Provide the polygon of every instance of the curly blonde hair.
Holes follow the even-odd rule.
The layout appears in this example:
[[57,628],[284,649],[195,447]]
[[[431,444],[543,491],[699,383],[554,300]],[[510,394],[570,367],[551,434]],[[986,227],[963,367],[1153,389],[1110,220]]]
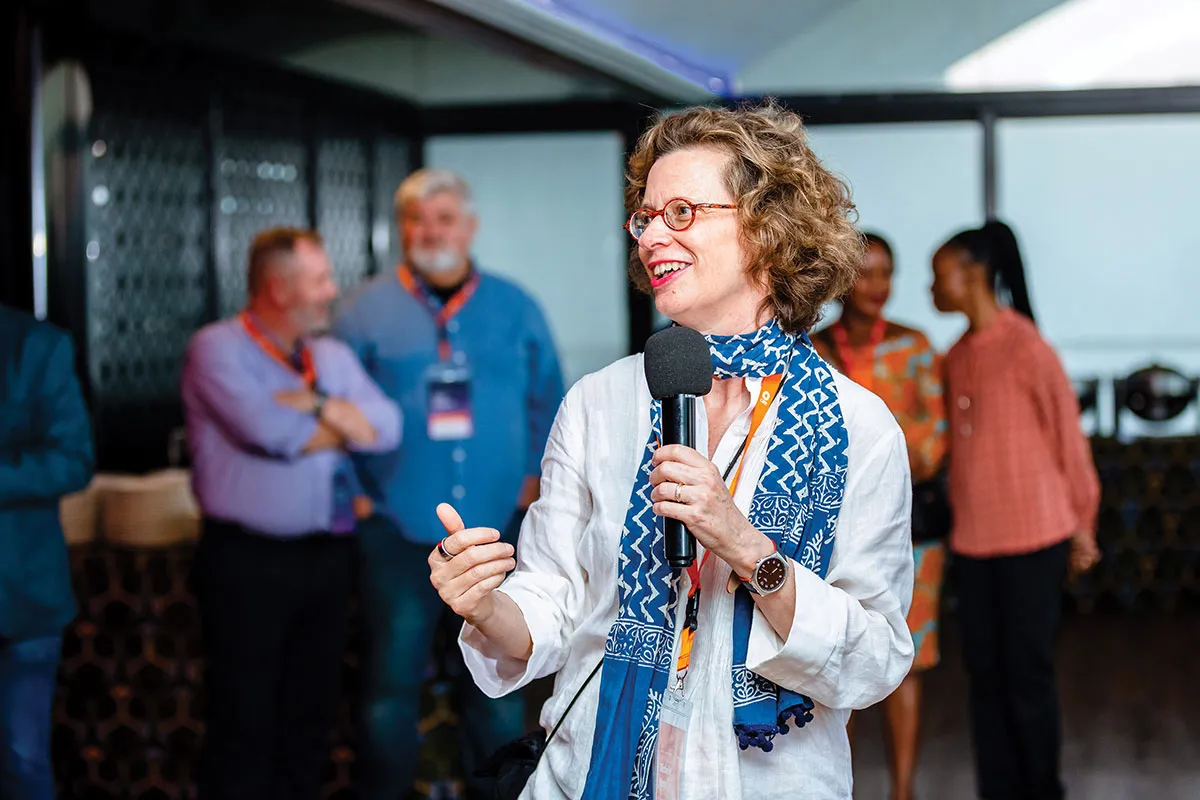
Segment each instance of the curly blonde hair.
[[[719,148],[732,156],[723,179],[737,203],[742,236],[750,252],[749,274],[768,288],[766,306],[786,331],[796,334],[807,331],[818,321],[822,305],[845,294],[852,287],[863,258],[864,242],[855,225],[857,215],[847,184],[823,167],[808,145],[806,131],[799,116],[772,102],[736,108],[695,107],[659,117],[641,137],[629,161],[625,199],[628,212],[641,208],[648,174],[655,161],[676,151],[694,147]],[[650,292],[649,280],[635,250],[631,254],[629,275],[640,289]]]

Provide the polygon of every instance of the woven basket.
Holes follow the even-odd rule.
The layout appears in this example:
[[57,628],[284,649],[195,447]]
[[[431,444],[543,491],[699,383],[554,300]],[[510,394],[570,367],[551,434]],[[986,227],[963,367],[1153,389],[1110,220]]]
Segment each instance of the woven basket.
[[97,537],[97,522],[99,511],[100,495],[94,480],[81,491],[61,497],[59,505],[60,520],[66,542],[70,546],[84,545],[94,541]]
[[170,469],[141,476],[110,475],[101,482],[103,497],[101,511],[103,535],[106,541],[115,546],[141,548],[164,547],[198,539],[200,525],[200,511],[191,490],[189,471]]

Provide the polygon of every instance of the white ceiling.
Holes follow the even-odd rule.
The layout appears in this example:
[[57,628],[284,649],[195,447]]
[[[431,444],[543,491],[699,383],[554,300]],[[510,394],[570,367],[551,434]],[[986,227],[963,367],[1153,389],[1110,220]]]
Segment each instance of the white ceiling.
[[1008,32],[952,66],[946,74],[949,87],[1009,89],[1033,88],[1070,88],[1096,86],[1177,85],[1200,82],[1200,0],[1153,0],[1140,5],[1136,14],[1129,13],[1127,0],[1071,0],[1055,7],[1032,22]]
[[1057,0],[850,0],[817,24],[796,32],[785,44],[765,52],[741,71],[738,83],[743,94],[814,94],[832,92],[933,91],[945,90],[945,71],[957,61],[1059,4]]
[[[209,19],[202,14],[179,20],[178,26],[188,37],[281,61],[295,67],[404,97],[423,105],[530,102],[629,97],[659,104],[701,102],[714,97],[927,91],[966,91],[1200,85],[1200,0],[332,0],[275,0],[251,4]],[[89,0],[120,10],[122,0]]]
[[1040,88],[1048,89],[1200,84],[1200,0],[431,0],[436,3],[528,39],[629,82],[681,101],[707,96]]

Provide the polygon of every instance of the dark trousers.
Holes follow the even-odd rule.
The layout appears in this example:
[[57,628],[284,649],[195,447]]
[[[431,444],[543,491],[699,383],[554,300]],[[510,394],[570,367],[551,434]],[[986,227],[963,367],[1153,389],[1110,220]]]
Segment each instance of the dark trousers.
[[[462,664],[456,637],[463,622],[450,612],[431,585],[427,557],[434,546],[407,542],[393,522],[378,515],[360,523],[357,536],[361,555],[362,599],[368,630],[368,665],[364,688],[363,733],[359,754],[359,795],[362,800],[394,800],[408,796],[417,769],[420,744],[418,729],[421,694],[434,637],[439,625],[450,623],[455,637],[449,644],[448,659],[454,667]],[[467,775],[498,747],[524,734],[524,702],[520,692],[497,699],[488,699],[475,685],[462,666],[459,688],[463,767]]]
[[316,534],[292,540],[274,539],[225,523],[206,521],[194,566],[207,668],[207,727],[198,779],[200,800],[317,800],[329,759],[330,737],[339,706],[341,665],[346,645],[348,609],[355,563],[352,538]]
[[977,559],[955,555],[956,584],[965,660],[970,680],[970,707],[978,790],[983,800],[1057,800],[1065,795],[1059,776],[1060,718],[1054,663],[1054,646],[1061,615],[1061,601],[1070,545],[1066,542],[1024,555]]

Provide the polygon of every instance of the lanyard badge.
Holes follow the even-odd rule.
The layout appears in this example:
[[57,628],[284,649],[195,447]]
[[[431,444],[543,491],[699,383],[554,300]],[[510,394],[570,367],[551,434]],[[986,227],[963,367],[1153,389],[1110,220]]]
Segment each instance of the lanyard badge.
[[469,368],[464,364],[448,364],[440,362],[431,366],[426,373],[427,398],[428,402],[427,433],[431,441],[459,441],[473,437],[473,418],[471,406],[470,377]]
[[681,795],[683,766],[685,759],[687,735],[692,712],[692,703],[675,691],[666,691],[663,696],[655,761],[655,800],[677,800]]
[[473,437],[473,417],[471,401],[470,368],[461,361],[452,362],[452,349],[449,337],[449,323],[471,298],[479,285],[479,275],[474,270],[460,289],[443,304],[405,265],[398,267],[398,277],[405,289],[428,309],[433,318],[437,331],[439,361],[427,370],[425,376],[427,399],[427,435],[431,441],[460,441]]

